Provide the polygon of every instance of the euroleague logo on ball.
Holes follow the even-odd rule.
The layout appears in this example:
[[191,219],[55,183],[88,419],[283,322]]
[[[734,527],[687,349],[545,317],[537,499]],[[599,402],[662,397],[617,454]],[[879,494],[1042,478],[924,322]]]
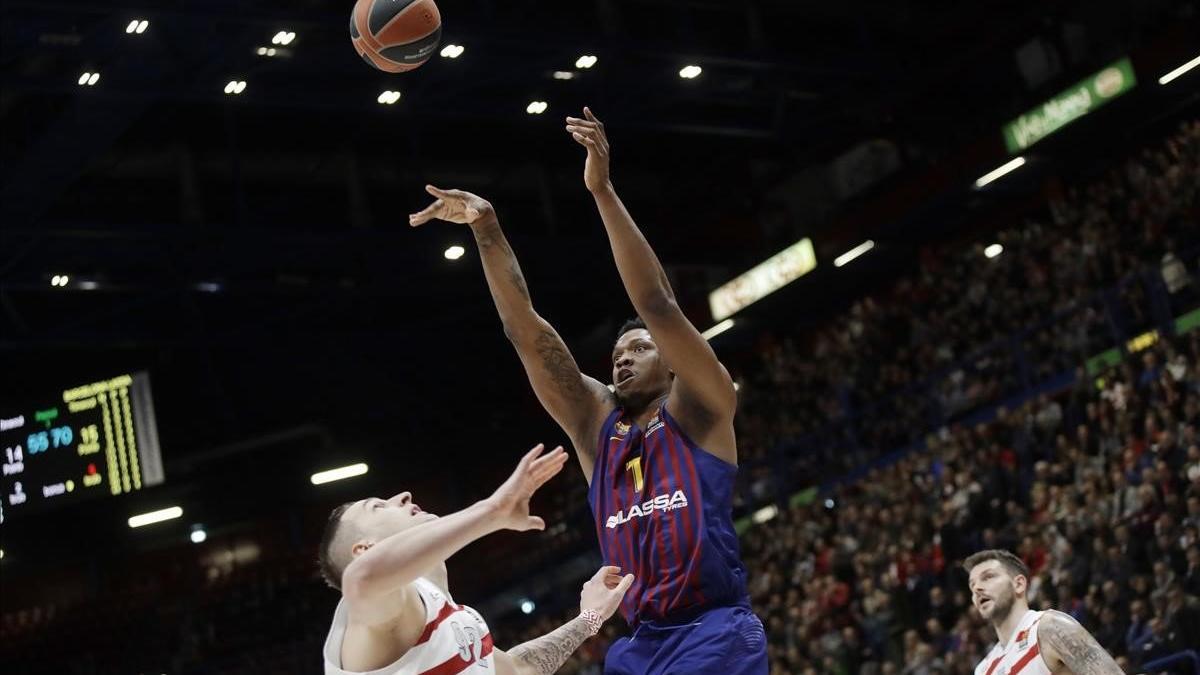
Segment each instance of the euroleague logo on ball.
[[440,43],[441,31],[440,12],[434,0],[356,0],[350,19],[350,33],[353,46],[363,60],[373,67],[386,72],[398,73],[413,70],[426,62]]

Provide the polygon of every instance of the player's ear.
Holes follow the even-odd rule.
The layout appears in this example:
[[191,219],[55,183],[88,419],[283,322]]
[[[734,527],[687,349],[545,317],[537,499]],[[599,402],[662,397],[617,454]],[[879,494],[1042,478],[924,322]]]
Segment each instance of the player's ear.
[[1013,579],[1013,584],[1014,592],[1019,596],[1024,596],[1028,588],[1028,579],[1023,575],[1017,574]]
[[375,542],[368,540],[362,540],[355,543],[352,548],[352,556],[356,557],[364,553],[372,547],[373,547]]

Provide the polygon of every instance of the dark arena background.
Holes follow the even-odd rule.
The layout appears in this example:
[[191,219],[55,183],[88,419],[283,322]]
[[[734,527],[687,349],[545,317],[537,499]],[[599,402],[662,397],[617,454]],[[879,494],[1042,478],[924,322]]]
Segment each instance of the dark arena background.
[[[425,510],[448,514],[490,494],[532,444],[569,442],[538,403],[495,313],[468,228],[437,222],[412,230],[405,216],[428,205],[425,183],[470,190],[491,200],[522,263],[536,308],[559,329],[584,371],[609,383],[613,334],[633,312],[582,176],[584,153],[563,131],[562,120],[588,104],[608,124],[614,183],[664,264],[680,303],[739,383],[735,512],[753,605],[767,629],[772,674],[970,674],[996,638],[972,607],[961,560],[980,548],[1010,548],[1032,568],[1031,606],[1069,612],[1130,672],[1200,673],[1200,67],[1200,6],[1194,1],[933,2],[736,0],[441,0],[442,42],[428,64],[395,76],[370,69],[350,45],[347,0],[147,0],[128,3],[3,0],[0,22],[2,203],[0,207],[0,462],[0,670],[7,674],[317,674],[337,594],[317,574],[316,547],[331,507],[349,500],[410,490]],[[489,535],[449,560],[454,596],[486,617],[502,649],[547,631],[578,612],[579,587],[601,561],[583,479],[574,461],[533,499],[546,531]],[[558,671],[597,675],[610,641],[628,631],[618,616]],[[351,477],[315,485],[314,473],[359,464]],[[756,281],[725,285],[758,267]]]

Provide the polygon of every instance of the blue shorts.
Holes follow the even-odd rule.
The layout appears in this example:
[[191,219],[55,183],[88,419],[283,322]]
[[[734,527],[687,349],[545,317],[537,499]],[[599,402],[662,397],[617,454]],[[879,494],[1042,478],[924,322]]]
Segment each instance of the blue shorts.
[[766,675],[769,671],[765,633],[762,623],[747,606],[713,608],[691,620],[673,624],[662,622],[646,622],[641,624],[631,637],[619,639],[610,646],[604,662],[604,675]]

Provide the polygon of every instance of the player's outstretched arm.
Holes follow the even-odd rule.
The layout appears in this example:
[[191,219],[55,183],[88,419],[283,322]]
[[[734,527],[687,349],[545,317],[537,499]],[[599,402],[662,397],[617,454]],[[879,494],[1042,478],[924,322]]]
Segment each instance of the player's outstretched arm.
[[600,423],[611,407],[612,397],[607,387],[582,373],[565,343],[554,328],[535,311],[518,261],[501,228],[491,204],[476,195],[458,190],[444,190],[428,185],[427,190],[437,201],[419,213],[410,215],[410,225],[417,226],[434,219],[469,225],[476,240],[488,285],[506,335],[515,347],[541,404],[571,438],[577,449],[585,474],[590,480],[593,452],[592,444]]
[[584,108],[584,118],[568,117],[566,128],[574,140],[586,149],[585,184],[593,196],[606,229],[619,273],[631,302],[647,326],[668,365],[675,374],[688,403],[697,405],[716,419],[732,419],[736,406],[736,396],[732,380],[710,346],[679,308],[660,261],[617,195],[610,178],[610,147],[604,126],[588,108]]
[[1062,663],[1075,675],[1122,675],[1123,672],[1114,660],[1084,627],[1068,615],[1058,611],[1051,610],[1042,616],[1038,630],[1038,644],[1042,658],[1052,672],[1056,672]]
[[497,651],[497,675],[550,675],[558,670],[583,642],[598,632],[601,625],[614,614],[634,579],[632,574],[622,576],[618,567],[604,566],[583,586],[581,593],[580,615],[550,633],[521,644],[505,652]]
[[381,603],[396,602],[395,592],[400,592],[421,574],[438,565],[469,543],[490,533],[504,529],[520,531],[545,528],[544,520],[529,513],[529,502],[533,493],[561,470],[568,456],[560,447],[543,456],[544,445],[538,444],[522,458],[513,474],[489,497],[463,510],[416,526],[382,540],[358,555],[348,564],[343,574],[342,590],[351,612],[368,617],[377,614]]

